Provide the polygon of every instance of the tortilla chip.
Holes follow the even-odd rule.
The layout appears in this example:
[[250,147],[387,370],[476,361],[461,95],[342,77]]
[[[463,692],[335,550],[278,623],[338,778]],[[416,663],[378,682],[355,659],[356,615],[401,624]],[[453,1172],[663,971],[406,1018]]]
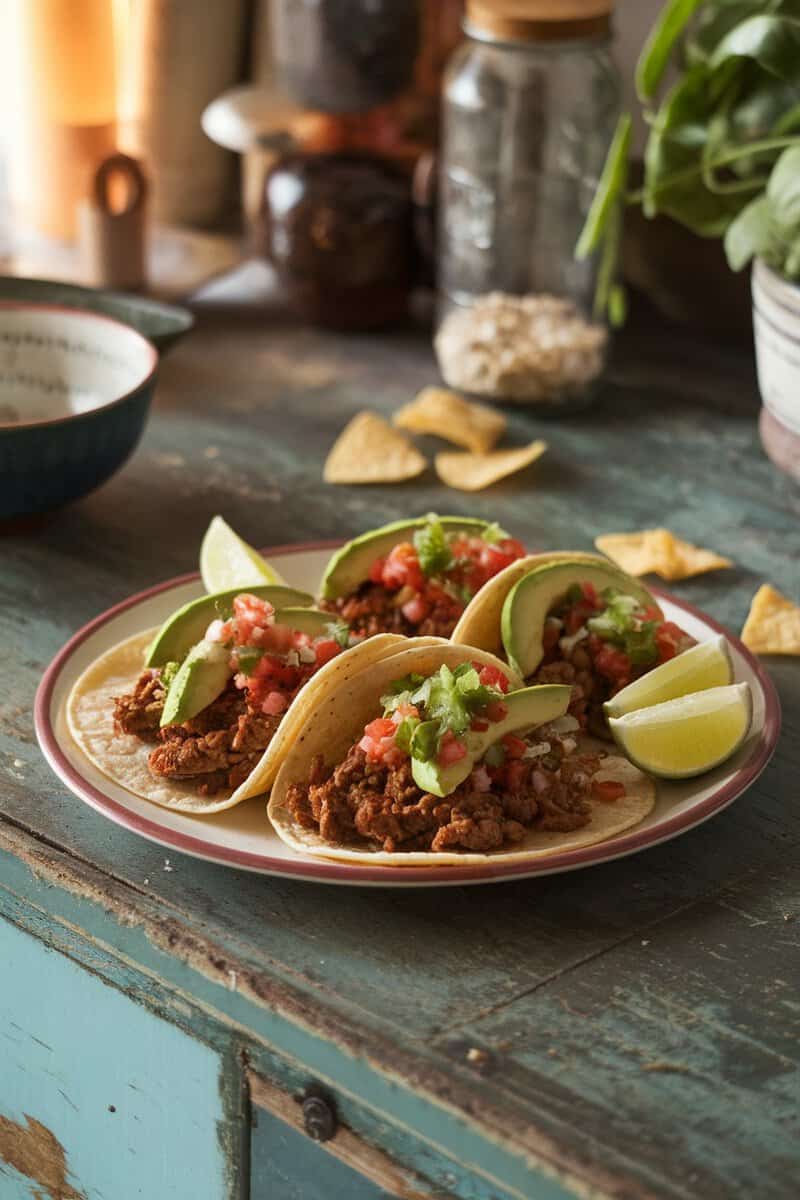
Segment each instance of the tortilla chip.
[[762,654],[800,655],[800,607],[769,584],[763,584],[752,599],[750,610],[741,634],[741,640],[754,652]]
[[501,479],[521,470],[538,459],[547,450],[547,443],[538,439],[525,447],[494,451],[488,454],[445,452],[436,455],[435,464],[438,475],[446,485],[464,491],[473,492],[485,489]]
[[334,484],[356,484],[400,482],[417,476],[427,468],[427,461],[403,434],[394,429],[380,416],[370,411],[361,411],[351,420],[340,434],[327,456],[323,474],[326,482]]
[[680,580],[713,570],[732,567],[732,561],[714,552],[694,545],[677,537],[667,529],[658,528],[636,532],[602,535],[595,539],[596,547],[629,574],[637,576],[653,573],[666,580],[673,581]]
[[413,401],[400,408],[394,415],[393,422],[396,426],[418,433],[434,435],[477,453],[488,453],[506,429],[506,419],[503,414],[484,405],[469,402],[450,390],[436,387],[428,387],[421,390]]

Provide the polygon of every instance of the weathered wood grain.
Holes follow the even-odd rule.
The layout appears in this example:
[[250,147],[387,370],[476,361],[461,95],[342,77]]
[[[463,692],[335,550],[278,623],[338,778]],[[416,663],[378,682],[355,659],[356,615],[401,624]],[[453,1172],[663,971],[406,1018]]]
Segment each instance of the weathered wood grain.
[[[428,473],[415,486],[331,490],[320,482],[323,455],[346,418],[365,405],[387,412],[435,377],[428,345],[416,334],[340,339],[239,310],[201,313],[199,329],[163,366],[154,414],[141,447],[129,465],[102,490],[30,534],[0,539],[0,812],[47,859],[49,845],[60,850],[59,872],[115,880],[109,905],[125,922],[156,919],[174,934],[173,954],[215,958],[269,996],[276,987],[321,1031],[337,1028],[340,1040],[527,1153],[546,1156],[606,1195],[684,1197],[790,1196],[798,1173],[796,1015],[798,898],[789,866],[798,849],[797,773],[800,768],[800,662],[770,662],[785,709],[785,734],[774,763],[748,795],[710,824],[646,854],[583,873],[487,889],[404,893],[360,892],[260,879],[174,855],[166,873],[163,851],[115,828],[74,800],[51,776],[33,741],[29,706],[43,667],[75,627],[132,591],[195,566],[199,538],[217,510],[249,539],[262,544],[348,535],[399,514],[435,509],[496,517],[533,546],[589,548],[595,532],[663,524],[736,560],[736,568],[675,586],[675,591],[737,630],[762,579],[800,598],[800,491],[772,468],[757,445],[755,378],[748,350],[704,346],[658,327],[625,333],[596,411],[566,420],[548,422],[510,411],[511,435],[520,441],[544,435],[552,450],[531,472],[473,498],[447,491]],[[488,1050],[488,1063],[469,1062],[471,1046]]]

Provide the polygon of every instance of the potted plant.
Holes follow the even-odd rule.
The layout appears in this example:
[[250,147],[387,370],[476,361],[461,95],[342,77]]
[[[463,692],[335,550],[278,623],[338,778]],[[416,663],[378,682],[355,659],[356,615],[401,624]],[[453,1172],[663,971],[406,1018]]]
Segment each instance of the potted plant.
[[579,258],[597,251],[601,257],[596,305],[618,323],[624,316],[624,294],[613,280],[625,203],[640,204],[646,217],[666,214],[700,236],[722,238],[729,266],[736,272],[754,260],[752,283],[754,324],[759,382],[764,408],[760,422],[765,449],[778,464],[800,479],[800,0],[668,0],[644,46],[636,69],[636,83],[648,128],[642,187],[630,191],[627,186],[631,133],[631,114],[622,115],[576,253]]

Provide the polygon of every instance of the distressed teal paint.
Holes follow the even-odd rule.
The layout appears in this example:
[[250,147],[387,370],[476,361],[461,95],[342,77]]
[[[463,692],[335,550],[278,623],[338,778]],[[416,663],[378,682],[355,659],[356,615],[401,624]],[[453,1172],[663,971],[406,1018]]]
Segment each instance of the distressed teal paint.
[[228,1193],[228,1171],[217,1135],[222,1114],[219,1087],[220,1055],[171,1026],[8,922],[0,920],[0,962],[13,965],[4,969],[0,997],[0,1113],[19,1124],[27,1113],[48,1128],[65,1149],[71,1184],[89,1200],[141,1200],[142,1196],[187,1200],[219,1200]]
[[[64,937],[63,926],[59,930],[58,917],[85,931],[87,941],[66,931],[72,954],[83,954],[85,964],[96,963],[112,940],[124,955],[140,965],[162,984],[151,991],[150,999],[171,986],[196,1002],[209,1005],[221,1020],[231,1020],[290,1059],[299,1060],[309,1079],[321,1079],[335,1087],[337,1095],[380,1113],[388,1122],[388,1133],[382,1147],[400,1162],[467,1200],[495,1200],[495,1196],[542,1200],[569,1200],[576,1192],[490,1138],[478,1128],[376,1069],[374,1065],[292,1022],[275,1011],[262,1008],[240,994],[192,970],[187,964],[155,947],[138,927],[117,924],[109,913],[92,902],[61,889],[55,892],[12,857],[0,853],[0,879],[15,884],[19,895],[42,900],[46,891],[50,910],[27,910],[0,885],[0,913],[4,905],[19,920],[32,919],[36,927],[43,921],[50,927],[49,936],[60,942]],[[396,1150],[395,1135],[404,1149],[402,1157]],[[345,1106],[345,1117],[358,1132],[358,1123],[350,1120]]]
[[326,1150],[276,1117],[258,1109],[251,1140],[251,1192],[254,1200],[273,1198],[277,1200],[393,1200],[393,1196],[330,1155]]

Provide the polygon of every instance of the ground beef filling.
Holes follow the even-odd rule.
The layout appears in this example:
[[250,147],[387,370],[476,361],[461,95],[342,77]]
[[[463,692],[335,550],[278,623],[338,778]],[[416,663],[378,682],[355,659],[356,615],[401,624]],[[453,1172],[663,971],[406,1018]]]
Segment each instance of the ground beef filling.
[[572,688],[568,713],[576,718],[582,727],[595,736],[609,740],[611,736],[603,709],[604,702],[612,697],[614,690],[612,683],[595,671],[589,654],[579,643],[569,655],[546,661],[526,683],[527,685],[542,684],[567,684]]
[[476,791],[468,780],[445,799],[423,792],[413,780],[410,760],[396,767],[370,762],[358,745],[352,747],[343,762],[334,768],[326,768],[321,756],[314,757],[308,781],[291,785],[286,799],[294,819],[304,828],[318,832],[328,843],[366,842],[385,851],[414,850],[440,852],[448,850],[485,852],[519,844],[529,830],[570,832],[589,824],[592,808],[590,799],[592,776],[600,768],[600,757],[576,754],[559,760],[557,768],[549,771],[538,759],[522,760],[513,791]]
[[160,728],[159,722],[166,692],[156,671],[145,670],[137,680],[133,692],[117,698],[114,703],[114,724],[117,732],[132,735],[147,743],[156,743],[148,758],[149,769],[157,777],[194,783],[198,794],[211,795],[222,790],[232,790],[244,782],[258,762],[280,723],[281,716],[268,716],[248,705],[245,692],[235,687],[232,680],[220,696],[189,722]]
[[455,598],[444,594],[437,596],[426,616],[418,624],[409,620],[402,611],[404,601],[403,590],[393,591],[380,584],[366,581],[354,592],[332,601],[321,601],[319,607],[336,614],[349,624],[353,636],[368,637],[381,633],[397,633],[406,636],[429,636],[450,637],[465,606]]

